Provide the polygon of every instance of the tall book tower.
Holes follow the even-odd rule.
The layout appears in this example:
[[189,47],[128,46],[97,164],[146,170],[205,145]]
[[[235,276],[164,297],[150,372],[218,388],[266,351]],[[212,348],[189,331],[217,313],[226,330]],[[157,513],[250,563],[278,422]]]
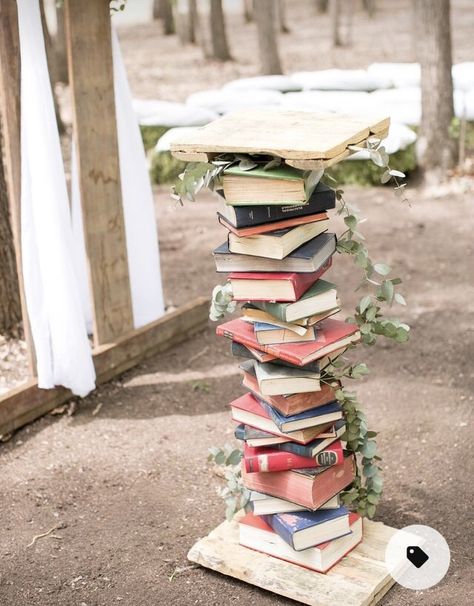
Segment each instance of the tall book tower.
[[[390,120],[301,112],[254,110],[231,114],[172,142],[172,155],[187,162],[217,162],[221,188],[216,195],[217,218],[225,230],[226,241],[213,252],[217,271],[228,281],[227,293],[241,305],[241,317],[219,324],[216,334],[229,338],[248,392],[230,404],[236,438],[242,442],[242,482],[250,492],[249,512],[239,512],[231,522],[224,522],[192,547],[187,557],[193,562],[306,604],[326,606],[357,606],[377,603],[393,584],[384,564],[385,546],[395,531],[382,524],[363,519],[341,505],[340,494],[353,482],[356,462],[341,440],[345,430],[344,413],[334,394],[341,384],[324,380],[324,370],[360,339],[358,327],[341,319],[337,286],[325,274],[332,265],[337,240],[329,225],[329,214],[335,206],[335,192],[319,181],[324,170],[349,156],[351,145],[362,145],[371,136],[385,138]],[[337,268],[333,268],[330,276],[337,276]]]

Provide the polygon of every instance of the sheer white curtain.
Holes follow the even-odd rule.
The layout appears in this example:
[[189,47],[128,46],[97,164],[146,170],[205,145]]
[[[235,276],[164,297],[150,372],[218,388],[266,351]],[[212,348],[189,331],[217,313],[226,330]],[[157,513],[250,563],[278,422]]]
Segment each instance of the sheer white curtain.
[[[38,0],[18,0],[21,64],[22,232],[22,247],[26,300],[37,358],[38,383],[41,388],[51,388],[58,384],[68,387],[77,395],[84,396],[95,387],[95,374],[87,332],[91,325],[91,300],[88,283],[79,191],[74,159],[72,173],[72,214],[70,209],[49,77]],[[115,87],[121,176],[134,325],[138,327],[158,318],[164,313],[157,235],[152,193],[145,158],[118,43],[114,36],[113,45]]]

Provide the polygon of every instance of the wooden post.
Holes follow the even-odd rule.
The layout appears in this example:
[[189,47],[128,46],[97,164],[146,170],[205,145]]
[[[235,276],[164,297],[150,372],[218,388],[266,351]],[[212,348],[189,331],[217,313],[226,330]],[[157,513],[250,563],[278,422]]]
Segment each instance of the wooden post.
[[65,0],[65,18],[69,72],[72,94],[75,138],[85,238],[93,302],[94,322],[94,342],[96,346],[112,342],[133,329],[132,309],[121,190],[114,91],[109,0]]
[[10,207],[10,215],[14,242],[22,312],[23,326],[27,348],[30,375],[35,377],[35,354],[26,305],[23,277],[21,243],[21,156],[20,143],[21,139],[20,126],[20,77],[21,71],[17,6],[15,0],[0,0],[0,117],[4,142],[5,165],[7,188]]

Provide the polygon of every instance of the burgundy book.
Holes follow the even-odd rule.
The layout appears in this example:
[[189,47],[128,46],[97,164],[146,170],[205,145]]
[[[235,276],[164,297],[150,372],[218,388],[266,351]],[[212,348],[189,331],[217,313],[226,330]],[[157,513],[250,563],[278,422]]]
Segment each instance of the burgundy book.
[[244,345],[273,355],[298,366],[303,366],[314,360],[319,359],[340,348],[359,341],[360,335],[358,325],[328,318],[318,323],[317,338],[313,341],[298,343],[289,343],[265,345],[259,343],[255,337],[252,325],[240,319],[232,320],[218,326],[215,333],[219,336],[224,336]]
[[233,299],[239,301],[270,301],[293,302],[297,301],[332,265],[332,258],[329,258],[316,272],[308,273],[284,272],[280,273],[260,272],[232,272],[227,278],[231,282],[234,294]]
[[307,457],[269,447],[251,447],[245,444],[243,458],[245,469],[248,473],[257,472],[267,472],[284,471],[294,469],[302,469],[320,467],[328,467],[343,464],[343,452],[341,440],[337,440],[324,450],[318,453],[316,457]]
[[280,437],[286,437],[295,442],[302,444],[306,444],[315,439],[332,427],[333,423],[327,423],[285,433],[280,431],[278,427],[269,414],[259,402],[249,392],[231,402],[229,405],[231,408],[233,420],[240,424],[243,424]]
[[323,467],[306,470],[277,471],[272,473],[258,472],[250,473],[246,472],[244,463],[242,461],[242,475],[243,483],[246,488],[290,501],[309,509],[317,509],[326,502],[352,483],[355,476],[355,465],[353,456],[346,453],[342,464],[332,467]]
[[259,390],[258,382],[255,376],[249,372],[243,372],[243,385],[253,393],[258,398],[265,401],[286,416],[290,416],[314,408],[327,404],[336,400],[335,393],[339,386],[333,387],[321,382],[321,390],[317,392],[300,393],[287,396],[276,395],[272,396],[262,395]]

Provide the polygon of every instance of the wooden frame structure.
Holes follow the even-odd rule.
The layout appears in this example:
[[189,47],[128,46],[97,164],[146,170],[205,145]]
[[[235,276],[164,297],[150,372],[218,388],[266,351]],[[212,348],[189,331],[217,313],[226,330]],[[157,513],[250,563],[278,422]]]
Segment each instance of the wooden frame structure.
[[[207,322],[209,299],[202,297],[139,329],[133,329],[131,296],[121,192],[114,94],[109,0],[65,0],[65,20],[69,71],[71,87],[84,230],[93,307],[93,355],[98,385],[132,367],[143,359],[166,349],[204,328]],[[22,311],[29,357],[30,378],[26,383],[0,397],[0,435],[8,433],[40,416],[70,398],[72,394],[64,388],[49,390],[39,389],[36,381],[34,350],[25,302],[21,257],[21,227],[20,61],[17,8],[15,0],[1,0],[0,5],[0,115],[4,140],[6,173],[21,295]]]

